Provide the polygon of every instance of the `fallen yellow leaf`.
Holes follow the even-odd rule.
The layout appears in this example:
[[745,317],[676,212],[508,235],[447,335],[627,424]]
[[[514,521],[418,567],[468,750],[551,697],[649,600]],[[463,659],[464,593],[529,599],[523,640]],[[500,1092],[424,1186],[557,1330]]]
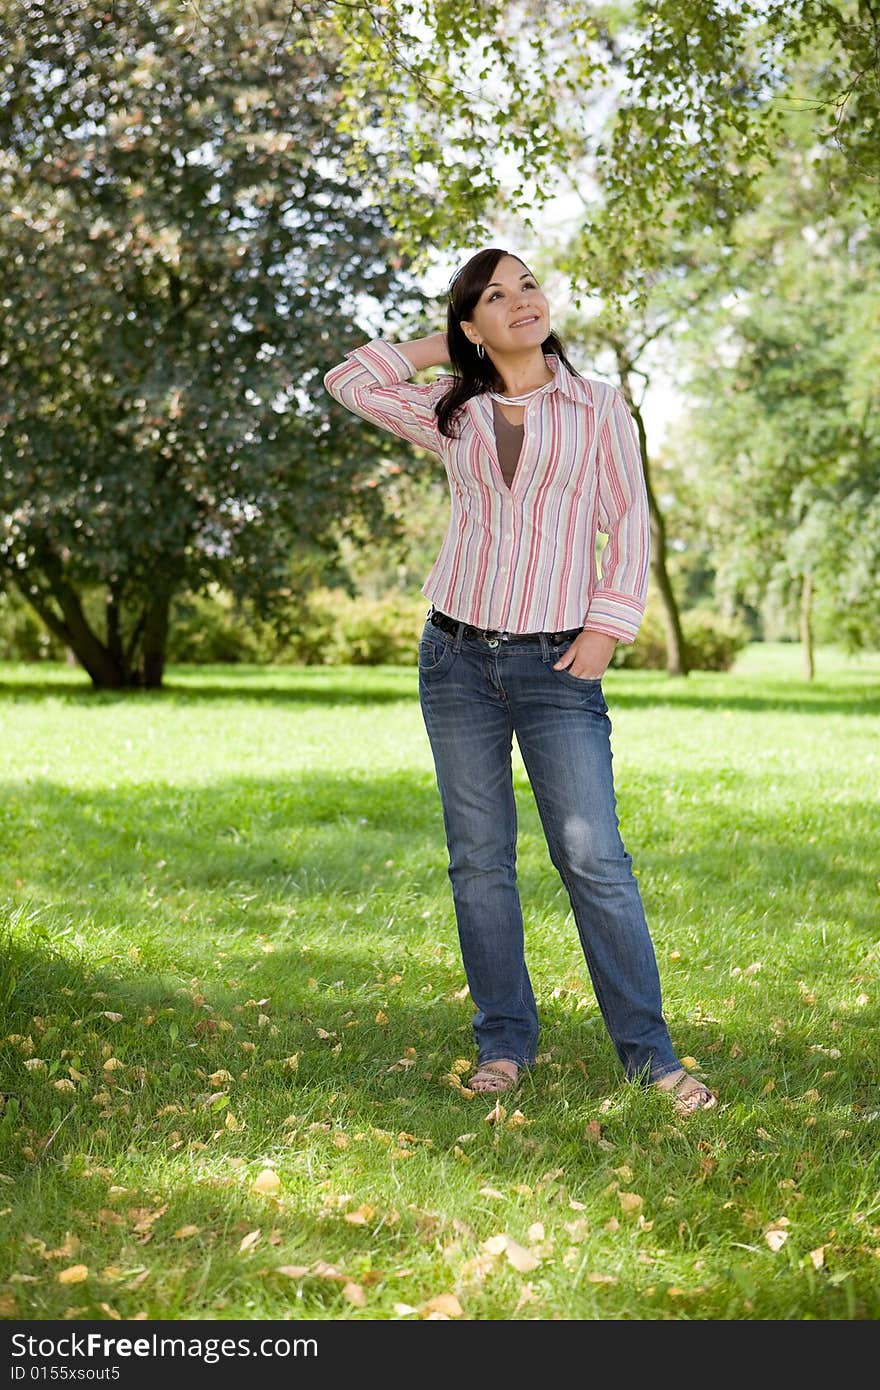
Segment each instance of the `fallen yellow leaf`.
[[251,1249],[256,1245],[260,1238],[261,1232],[259,1229],[247,1233],[242,1239],[239,1248],[239,1253],[243,1253]]
[[375,1207],[365,1204],[356,1210],[345,1214],[344,1219],[347,1223],[355,1225],[365,1225],[372,1221],[375,1216]]
[[504,1252],[509,1262],[518,1273],[524,1274],[537,1268],[541,1262],[535,1254],[514,1241],[508,1240]]
[[67,1232],[64,1243],[59,1247],[53,1250],[45,1250],[45,1259],[69,1258],[74,1255],[78,1250],[80,1243],[79,1239],[70,1232]]
[[277,1172],[266,1167],[257,1175],[252,1184],[252,1191],[265,1195],[274,1194],[281,1189],[281,1180]]
[[366,1303],[366,1295],[362,1286],[353,1282],[347,1282],[342,1289],[342,1295],[348,1302],[357,1307],[364,1307]]
[[77,1264],[59,1272],[57,1276],[57,1281],[64,1285],[78,1284],[86,1281],[89,1276],[89,1270],[87,1266],[82,1264]]
[[463,1316],[463,1310],[459,1301],[455,1295],[450,1293],[443,1293],[432,1298],[425,1303],[422,1308],[422,1313],[426,1315],[433,1313],[449,1318],[458,1318]]
[[619,1192],[618,1197],[622,1211],[628,1213],[638,1210],[644,1205],[644,1199],[640,1194],[633,1192]]
[[788,1239],[788,1232],[777,1229],[765,1231],[764,1238],[769,1248],[775,1253],[779,1251]]
[[509,1240],[505,1234],[500,1233],[484,1240],[481,1244],[483,1249],[490,1255],[499,1255],[503,1253]]
[[191,1237],[200,1233],[201,1228],[193,1224],[188,1224],[181,1227],[173,1233],[173,1238],[179,1240]]
[[309,1272],[308,1266],[288,1265],[276,1267],[276,1272],[286,1277],[293,1279],[298,1279],[307,1275]]

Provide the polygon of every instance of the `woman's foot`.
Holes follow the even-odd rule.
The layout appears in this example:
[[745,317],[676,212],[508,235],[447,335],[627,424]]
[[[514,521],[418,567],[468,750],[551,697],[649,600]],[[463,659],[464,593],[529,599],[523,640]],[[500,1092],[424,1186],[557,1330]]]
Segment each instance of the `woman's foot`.
[[690,1074],[684,1068],[653,1083],[657,1088],[671,1094],[675,1113],[681,1116],[687,1116],[698,1110],[708,1109],[716,1105],[716,1097],[706,1085]]
[[498,1093],[515,1089],[518,1084],[519,1070],[517,1063],[504,1059],[499,1059],[482,1064],[467,1082],[468,1088],[477,1093]]

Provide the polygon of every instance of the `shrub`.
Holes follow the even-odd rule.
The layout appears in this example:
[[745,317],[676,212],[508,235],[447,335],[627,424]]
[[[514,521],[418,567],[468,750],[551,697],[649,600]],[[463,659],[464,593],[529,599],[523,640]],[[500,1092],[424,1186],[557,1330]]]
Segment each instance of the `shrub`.
[[424,596],[391,591],[378,598],[353,597],[335,589],[317,589],[309,596],[301,624],[304,634],[291,643],[291,649],[300,652],[296,659],[313,663],[365,665],[414,665],[417,660],[418,641],[429,605]]
[[68,650],[48,629],[30,606],[14,591],[0,591],[0,660],[29,662],[48,659],[63,660]]
[[206,593],[185,595],[175,600],[170,617],[167,659],[170,663],[223,664],[272,662],[278,642],[272,630],[241,610],[227,592],[216,587]]
[[690,668],[695,670],[724,671],[731,669],[737,655],[751,640],[746,624],[737,619],[726,619],[709,609],[694,609],[684,615],[682,622],[687,660]]
[[[737,620],[725,619],[710,609],[700,608],[681,614],[681,621],[688,669],[722,671],[730,669],[738,653],[748,644],[750,637],[744,624]],[[630,669],[666,669],[667,659],[665,630],[658,604],[649,603],[635,643],[629,646],[618,646],[613,661],[614,666]]]

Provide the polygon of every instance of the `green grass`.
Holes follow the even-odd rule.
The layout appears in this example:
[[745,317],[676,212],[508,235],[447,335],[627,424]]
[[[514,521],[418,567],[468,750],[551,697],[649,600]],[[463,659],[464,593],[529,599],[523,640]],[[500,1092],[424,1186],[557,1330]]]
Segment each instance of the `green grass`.
[[[625,1083],[598,1014],[563,889],[550,862],[522,765],[517,763],[521,881],[529,960],[543,1021],[540,1061],[499,1115],[486,1098],[464,1098],[444,1078],[471,1057],[470,1008],[457,948],[439,804],[411,668],[174,668],[163,693],[94,695],[80,673],[61,666],[0,667],[0,910],[1,932],[0,1311],[5,1319],[420,1319],[434,1310],[467,1319],[842,1320],[880,1317],[877,796],[880,659],[819,651],[817,679],[804,683],[795,648],[753,646],[729,675],[611,671],[607,679],[622,830],[637,867],[658,956],[672,1038],[720,1095],[716,1109],[679,1122],[661,1095]],[[277,1174],[277,1191],[254,1190],[264,1169]]]

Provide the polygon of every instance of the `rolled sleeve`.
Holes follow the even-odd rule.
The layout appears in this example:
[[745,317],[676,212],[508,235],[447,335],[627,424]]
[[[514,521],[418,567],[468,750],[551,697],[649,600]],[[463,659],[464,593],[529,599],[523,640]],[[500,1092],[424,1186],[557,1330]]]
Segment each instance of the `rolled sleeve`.
[[440,437],[434,406],[448,387],[449,378],[428,384],[414,383],[408,379],[413,375],[413,367],[403,353],[390,341],[375,339],[348,352],[342,362],[328,371],[323,378],[325,388],[334,399],[360,417],[423,448],[440,454]]
[[650,528],[649,505],[639,442],[634,422],[622,394],[614,388],[609,388],[614,393],[601,430],[599,456],[598,528],[609,537],[600,557],[601,574],[590,600],[583,627],[603,632],[626,644],[634,643],[644,615],[650,562]]

